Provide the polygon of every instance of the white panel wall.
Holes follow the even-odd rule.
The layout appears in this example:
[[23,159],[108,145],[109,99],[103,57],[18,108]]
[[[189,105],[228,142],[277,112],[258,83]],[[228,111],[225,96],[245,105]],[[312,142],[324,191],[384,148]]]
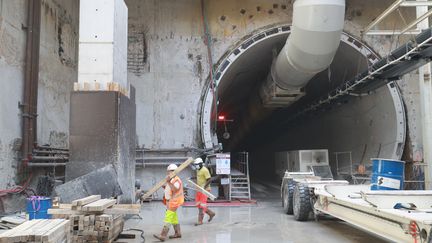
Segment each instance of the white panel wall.
[[88,83],[96,82],[100,83],[102,89],[107,89],[107,83],[112,82],[119,83],[123,88],[128,88],[129,84],[127,78],[127,43],[128,21],[128,10],[126,5],[123,0],[80,0],[80,26],[78,78],[79,83],[89,82]]

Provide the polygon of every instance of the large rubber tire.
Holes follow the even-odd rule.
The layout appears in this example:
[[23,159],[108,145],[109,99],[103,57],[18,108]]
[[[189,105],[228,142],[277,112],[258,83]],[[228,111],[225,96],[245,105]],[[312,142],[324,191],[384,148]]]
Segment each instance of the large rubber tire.
[[310,199],[310,193],[309,189],[307,185],[298,183],[295,187],[293,197],[293,208],[294,218],[298,221],[307,221],[309,217],[310,212],[312,211]]
[[295,184],[293,180],[288,180],[285,184],[283,190],[282,200],[283,208],[285,213],[291,215],[293,214],[293,197],[295,186]]

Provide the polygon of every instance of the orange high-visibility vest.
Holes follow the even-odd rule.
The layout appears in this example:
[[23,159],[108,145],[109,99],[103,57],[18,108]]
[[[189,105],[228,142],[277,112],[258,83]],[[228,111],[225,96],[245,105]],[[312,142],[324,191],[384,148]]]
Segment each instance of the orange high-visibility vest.
[[172,189],[170,191],[170,198],[167,206],[170,208],[177,208],[183,204],[184,202],[184,194],[183,187],[181,179],[177,176],[175,176],[172,180],[171,178],[171,183],[174,185],[177,181],[180,185],[180,187],[178,191],[174,193]]

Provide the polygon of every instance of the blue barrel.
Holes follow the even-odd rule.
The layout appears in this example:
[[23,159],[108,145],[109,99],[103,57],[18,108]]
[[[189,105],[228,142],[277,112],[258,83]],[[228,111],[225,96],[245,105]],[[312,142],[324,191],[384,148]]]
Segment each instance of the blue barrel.
[[29,220],[36,219],[48,219],[52,216],[47,213],[48,209],[52,207],[52,199],[47,197],[31,196],[33,197],[27,198],[26,206],[26,210],[29,215]]
[[404,169],[405,163],[404,161],[383,159],[371,159],[373,163],[371,182],[371,190],[403,190],[404,186]]

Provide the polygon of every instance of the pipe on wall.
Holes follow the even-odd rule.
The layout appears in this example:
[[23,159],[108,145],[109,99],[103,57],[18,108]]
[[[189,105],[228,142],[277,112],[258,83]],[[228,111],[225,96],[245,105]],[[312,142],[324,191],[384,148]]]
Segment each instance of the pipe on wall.
[[23,135],[22,152],[23,161],[28,161],[31,155],[36,142],[37,134],[36,135],[37,125],[37,105],[38,93],[39,59],[40,36],[41,16],[41,0],[28,0],[28,17],[26,31],[27,29],[26,51],[25,70],[24,91],[22,109]]

